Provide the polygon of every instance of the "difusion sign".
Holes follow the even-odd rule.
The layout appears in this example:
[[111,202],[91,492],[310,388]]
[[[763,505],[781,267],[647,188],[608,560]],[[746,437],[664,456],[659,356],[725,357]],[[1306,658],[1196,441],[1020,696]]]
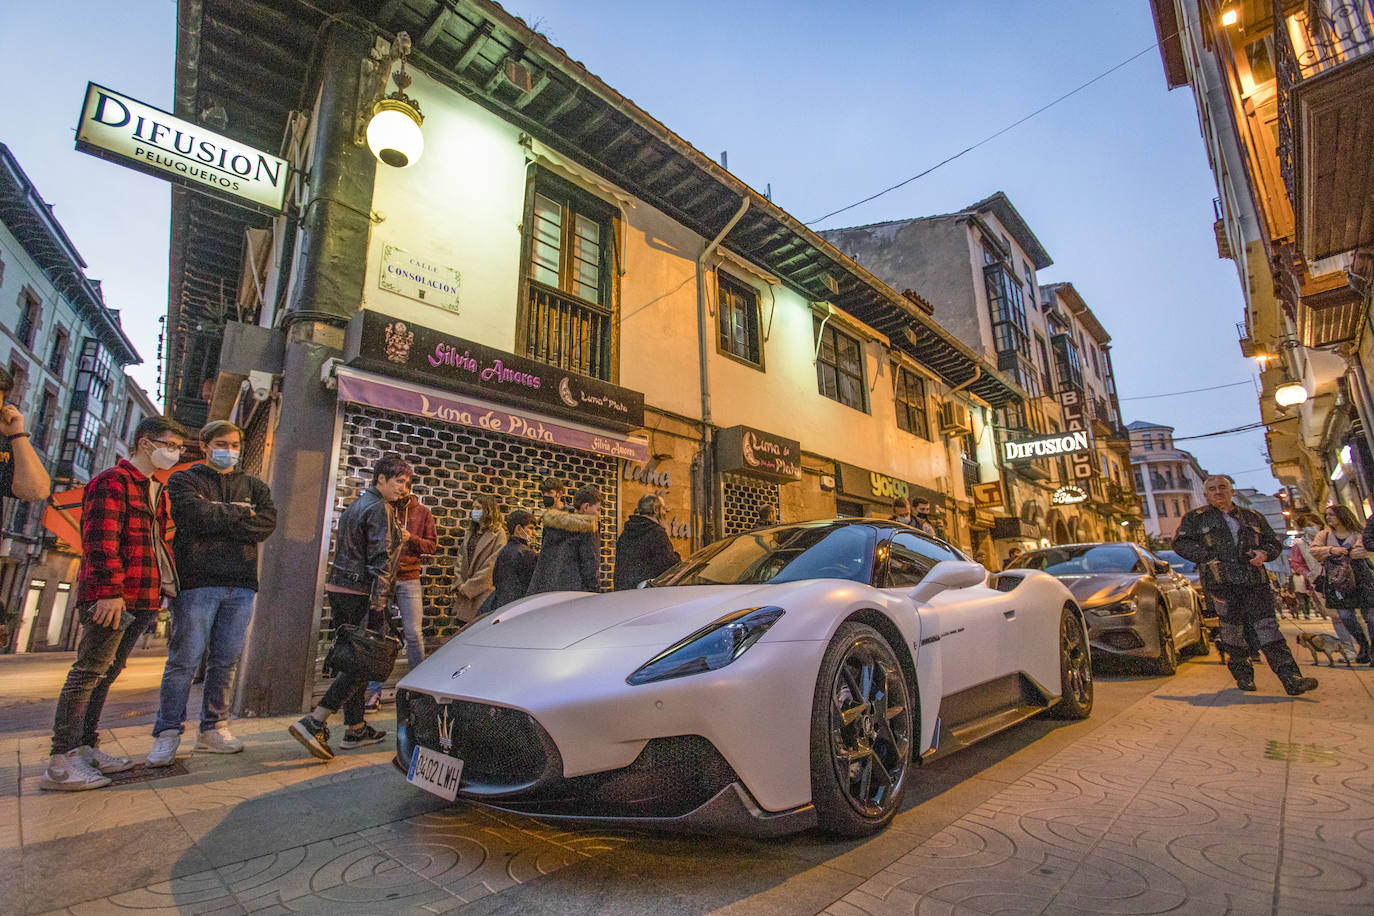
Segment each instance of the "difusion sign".
[[283,209],[289,169],[286,161],[99,85],[89,82],[76,135],[76,149],[197,189],[207,189],[278,213]]
[[1089,450],[1090,446],[1087,431],[1080,430],[1063,434],[1058,434],[1017,442],[1004,442],[1004,456],[1007,461],[1021,460],[1075,453]]

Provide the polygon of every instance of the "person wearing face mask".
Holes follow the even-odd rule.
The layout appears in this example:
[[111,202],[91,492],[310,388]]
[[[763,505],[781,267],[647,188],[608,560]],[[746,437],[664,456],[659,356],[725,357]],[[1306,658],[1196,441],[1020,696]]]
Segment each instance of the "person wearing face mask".
[[186,433],[174,420],[152,416],[136,426],[133,455],[94,477],[84,488],[81,523],[81,556],[75,602],[82,629],[75,659],[60,693],[54,718],[51,759],[39,783],[40,789],[69,791],[94,789],[110,784],[109,774],[127,771],[135,765],[130,759],[109,754],[99,748],[97,728],[106,697],[141,634],[154,623],[164,598],[177,594],[177,577],[167,536],[172,523],[167,493],[153,475],[178,463]]
[[493,569],[498,555],[506,543],[507,536],[501,511],[497,501],[493,496],[483,495],[476,498],[474,507],[470,512],[470,525],[460,553],[458,574],[453,596],[453,615],[462,622],[467,624],[476,618],[483,603],[493,590]]
[[654,578],[681,560],[679,553],[674,549],[663,523],[666,512],[664,500],[658,494],[647,494],[639,500],[635,513],[628,518],[616,544],[613,586],[615,590],[633,589],[646,580]]
[[1313,514],[1304,514],[1298,520],[1299,531],[1291,543],[1289,557],[1293,585],[1297,598],[1297,612],[1305,619],[1324,616],[1318,603],[1319,597],[1311,582],[1322,565],[1311,552],[1311,546],[1320,529],[1320,520]]
[[494,611],[525,596],[539,555],[528,546],[534,535],[535,522],[532,513],[524,509],[515,509],[506,516],[508,541],[497,556],[493,569],[493,580],[494,590],[483,608],[483,613]]
[[258,583],[258,545],[276,529],[276,510],[266,484],[238,468],[243,432],[230,421],[213,421],[198,434],[205,460],[170,476],[167,488],[176,529],[172,546],[182,589],[170,602],[171,633],[154,729],[155,743],[145,762],[154,767],[172,765],[181,741],[191,683],[201,659],[205,658],[205,675],[196,751],[219,754],[238,753],[244,746],[226,727],[232,683],[254,607]]

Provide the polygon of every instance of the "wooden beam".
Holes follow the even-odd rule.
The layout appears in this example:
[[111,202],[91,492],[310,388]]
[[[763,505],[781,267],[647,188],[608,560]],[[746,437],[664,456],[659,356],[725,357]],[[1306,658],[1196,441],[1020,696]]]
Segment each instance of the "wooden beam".
[[431,20],[415,45],[419,50],[426,50],[437,38],[442,31],[444,26],[453,13],[449,5],[445,2],[440,4],[438,11]]
[[483,21],[466,43],[458,58],[450,67],[456,72],[461,73],[479,53],[486,41],[492,35],[493,27],[491,21]]
[[524,92],[514,104],[514,107],[518,110],[523,110],[537,98],[552,81],[552,79],[548,70],[544,70],[530,90]]
[[541,119],[541,123],[548,126],[572,109],[580,100],[579,90],[575,86]]

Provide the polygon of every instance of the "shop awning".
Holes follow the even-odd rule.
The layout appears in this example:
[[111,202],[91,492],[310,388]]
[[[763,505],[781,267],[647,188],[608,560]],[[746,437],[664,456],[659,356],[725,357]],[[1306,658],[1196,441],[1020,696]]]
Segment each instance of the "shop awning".
[[555,422],[532,412],[517,410],[433,388],[340,366],[336,370],[339,400],[410,414],[437,421],[476,427],[493,432],[641,463],[649,460],[648,440],[561,421]]

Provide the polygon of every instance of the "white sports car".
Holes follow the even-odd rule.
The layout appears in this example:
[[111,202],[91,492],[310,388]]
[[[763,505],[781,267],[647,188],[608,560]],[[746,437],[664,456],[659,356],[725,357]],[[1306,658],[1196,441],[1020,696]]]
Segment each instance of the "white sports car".
[[640,589],[605,594],[547,593],[508,605],[469,626],[400,682],[397,694],[397,765],[412,783],[450,799],[459,797],[512,811],[586,822],[615,820],[679,829],[777,835],[817,825],[844,835],[865,835],[884,828],[902,804],[909,763],[967,745],[1047,709],[1068,719],[1088,716],[1094,695],[1083,615],[1065,586],[1043,572],[1020,569],[992,576],[951,547],[899,524],[864,518],[791,523],[749,532],[709,545]]

